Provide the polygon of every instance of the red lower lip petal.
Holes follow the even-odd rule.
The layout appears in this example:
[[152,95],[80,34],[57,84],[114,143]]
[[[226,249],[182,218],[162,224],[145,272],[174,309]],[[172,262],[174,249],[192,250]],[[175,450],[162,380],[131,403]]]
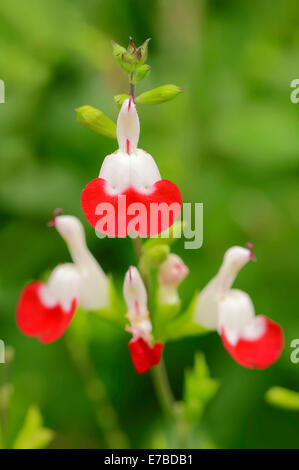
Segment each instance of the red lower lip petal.
[[161,343],[155,343],[154,347],[141,338],[130,340],[129,344],[129,348],[133,364],[135,369],[139,374],[147,372],[151,366],[159,364],[161,357],[163,346]]
[[[134,219],[137,215],[140,222],[134,226],[134,232],[143,237],[147,237],[156,235],[168,229],[175,221],[179,216],[182,203],[181,195],[177,186],[173,183],[167,180],[161,180],[155,183],[147,194],[136,191],[132,186],[120,194],[112,195],[107,191],[107,181],[101,178],[96,178],[89,183],[84,189],[81,196],[81,203],[83,211],[89,223],[95,228],[99,227],[98,223],[105,214],[96,214],[96,209],[100,204],[107,203],[113,205],[114,211],[112,214],[113,220],[112,224],[101,225],[101,232],[109,236],[124,237],[130,232],[130,222],[134,225]],[[153,223],[156,216],[151,217],[151,209],[161,203],[166,204],[168,208],[172,206],[174,210],[166,211],[166,217],[158,217],[156,227]],[[145,210],[141,212],[136,208],[136,213],[133,203],[141,203]],[[126,196],[126,202],[125,207],[122,207],[118,196]],[[135,210],[128,214],[128,206]]]
[[61,337],[69,325],[75,313],[77,303],[75,299],[73,300],[70,311],[66,313],[59,305],[50,308],[43,305],[40,299],[39,291],[43,284],[38,280],[27,285],[23,290],[20,297],[16,313],[16,319],[18,327],[25,335],[30,336],[37,337],[41,342],[48,343],[52,342]]
[[261,337],[256,340],[251,341],[240,338],[235,345],[231,345],[227,339],[223,329],[221,336],[223,344],[229,353],[237,363],[245,367],[263,369],[268,367],[278,359],[282,351],[284,343],[283,331],[279,325],[268,318],[264,317],[266,326],[265,331]]

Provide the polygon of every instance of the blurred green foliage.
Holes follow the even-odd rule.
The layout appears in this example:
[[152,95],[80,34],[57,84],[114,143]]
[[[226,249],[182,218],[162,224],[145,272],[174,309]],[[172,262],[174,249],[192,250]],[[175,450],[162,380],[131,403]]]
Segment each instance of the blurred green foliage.
[[[259,262],[244,268],[236,284],[251,295],[257,312],[268,315],[284,327],[286,347],[278,363],[265,371],[246,370],[234,363],[223,348],[217,334],[196,336],[167,344],[164,355],[176,397],[182,397],[184,367],[190,367],[197,349],[204,352],[213,378],[219,379],[219,390],[204,412],[200,431],[208,433],[218,447],[299,447],[298,415],[270,407],[263,398],[270,386],[278,384],[296,391],[299,387],[299,366],[290,362],[290,341],[299,336],[298,298],[299,160],[298,106],[290,102],[290,81],[298,77],[299,11],[297,0],[227,0],[172,0],[144,2],[136,0],[50,0],[2,0],[0,4],[0,77],[6,84],[6,103],[0,105],[1,148],[0,179],[1,230],[0,235],[0,338],[15,348],[15,358],[9,373],[14,388],[9,413],[8,441],[18,434],[29,406],[33,403],[40,409],[47,427],[55,431],[52,447],[103,447],[105,443],[76,367],[71,360],[63,339],[49,346],[23,336],[16,328],[14,314],[18,296],[24,284],[69,258],[66,247],[56,232],[45,226],[55,206],[77,216],[85,223],[89,246],[107,272],[112,272],[119,288],[128,265],[136,262],[130,240],[98,239],[85,221],[80,205],[80,193],[88,181],[97,176],[104,156],[115,150],[115,142],[79,126],[73,109],[87,104],[99,108],[115,122],[118,110],[113,95],[128,92],[127,80],[112,57],[110,39],[126,45],[130,34],[138,45],[151,36],[148,61],[152,72],[137,88],[137,94],[165,83],[178,83],[186,92],[174,101],[157,106],[140,106],[141,132],[140,145],[154,156],[163,177],[173,181],[180,187],[184,202],[204,202],[204,245],[199,251],[184,250],[182,240],[174,246],[192,272],[181,288],[183,306],[187,307],[195,289],[200,290],[217,270],[224,252],[231,245],[253,241]],[[163,423],[149,374],[137,377],[130,362],[127,332],[94,316],[90,316],[85,332],[95,369],[105,384],[132,447],[164,446]]]

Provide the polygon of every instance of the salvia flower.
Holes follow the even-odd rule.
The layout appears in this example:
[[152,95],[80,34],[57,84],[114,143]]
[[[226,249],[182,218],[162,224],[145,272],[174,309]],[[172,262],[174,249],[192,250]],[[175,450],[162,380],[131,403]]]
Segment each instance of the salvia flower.
[[48,343],[54,341],[62,336],[72,319],[78,304],[87,310],[93,310],[105,308],[109,305],[109,286],[107,277],[93,256],[87,248],[83,226],[77,218],[69,215],[64,216],[58,215],[61,210],[55,210],[52,219],[48,225],[55,226],[65,241],[74,262],[58,265],[53,271],[46,284],[36,281],[29,283],[22,291],[17,308],[16,318],[18,326],[25,335],[37,337],[41,342]]
[[159,285],[158,290],[158,297],[160,304],[165,305],[170,305],[177,304],[180,300],[178,294],[178,286],[185,278],[189,273],[189,269],[178,255],[170,253],[167,258],[164,262],[160,264],[158,272],[158,281]]
[[70,215],[57,215],[52,223],[55,227],[66,243],[75,266],[81,278],[82,284],[80,300],[80,306],[87,310],[97,310],[109,306],[109,282],[107,277],[99,264],[87,247],[84,229],[82,224],[78,218]]
[[[140,236],[152,236],[168,229],[179,216],[182,202],[180,192],[175,184],[167,180],[162,180],[157,166],[152,156],[138,147],[140,128],[139,118],[131,95],[130,98],[124,101],[117,120],[117,137],[119,149],[104,159],[98,178],[92,180],[84,189],[81,196],[82,209],[89,223],[99,231],[109,236],[124,237],[132,231]],[[161,211],[161,203],[164,210],[160,218],[158,211],[159,207]]]
[[147,307],[147,295],[145,287],[139,272],[136,267],[130,266],[125,276],[123,291],[128,310],[127,317],[129,321],[130,325],[125,329],[133,335],[129,343],[129,348],[133,364],[138,373],[143,373],[149,370],[151,366],[159,364],[163,347],[161,343],[150,344],[153,339],[151,334],[152,330],[152,326]]
[[25,335],[36,337],[43,343],[49,343],[54,341],[61,337],[71,322],[75,312],[80,294],[81,278],[73,264],[68,263],[66,264],[58,265],[51,274],[46,284],[38,281],[31,282],[23,289],[17,306],[16,319],[18,327]]
[[225,253],[222,264],[217,274],[200,293],[196,304],[194,320],[206,328],[219,331],[224,346],[236,362],[245,367],[262,369],[267,367],[277,360],[281,353],[283,346],[283,333],[280,326],[268,318],[262,315],[255,316],[254,306],[248,294],[240,290],[231,288],[237,274],[242,267],[251,259],[255,259],[253,253],[253,247],[249,243],[249,249],[236,246],[231,248]]

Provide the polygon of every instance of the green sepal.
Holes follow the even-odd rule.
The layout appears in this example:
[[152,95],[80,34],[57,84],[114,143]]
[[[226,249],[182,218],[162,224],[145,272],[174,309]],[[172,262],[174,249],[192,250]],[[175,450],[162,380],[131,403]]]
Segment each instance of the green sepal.
[[166,102],[173,99],[179,94],[185,90],[175,85],[169,84],[168,85],[164,85],[148,91],[143,93],[136,98],[135,102],[139,104],[158,104]]
[[295,411],[299,411],[299,393],[279,386],[271,387],[266,393],[265,396],[266,401],[270,404],[283,409]]
[[114,96],[114,100],[115,104],[119,107],[121,107],[124,101],[129,98],[129,95],[127,94],[119,94]]
[[120,66],[122,67],[122,57],[121,55],[126,52],[126,49],[123,47],[119,45],[119,44],[112,40],[111,42],[113,54],[114,57]]
[[[131,36],[130,38],[128,48],[126,49],[118,44],[114,41],[111,41],[112,45],[113,54],[116,60],[123,70],[128,74],[133,74],[134,76],[130,78],[132,83],[138,80],[142,80],[149,72],[149,65],[142,69],[142,67],[147,57],[148,46],[149,38],[139,47],[137,49]],[[140,78],[135,77],[135,72],[137,73]],[[140,68],[139,72],[136,71]]]
[[136,52],[136,56],[140,64],[144,64],[145,60],[146,61],[148,54],[148,45],[151,38],[148,38],[142,45],[137,48]]
[[192,370],[188,370],[185,372],[184,393],[184,412],[186,420],[190,422],[195,422],[199,421],[206,406],[216,393],[219,386],[218,382],[210,377],[209,370],[203,354],[201,353],[196,353],[194,362],[194,366]]
[[170,245],[171,245],[181,238],[183,229],[185,225],[185,221],[176,221],[170,228],[156,236],[149,239],[143,244],[143,250],[147,250],[154,247],[154,246],[163,244]]
[[101,111],[89,105],[85,105],[80,107],[75,110],[77,114],[77,119],[79,123],[88,128],[98,133],[111,138],[116,139],[116,127],[115,123],[111,120]]
[[148,272],[148,270],[158,267],[159,265],[167,259],[170,249],[168,245],[164,244],[158,244],[149,248],[144,246],[142,255],[139,263],[139,267],[142,272]]
[[171,341],[180,339],[184,337],[202,335],[211,332],[200,325],[194,322],[193,318],[194,318],[195,307],[198,297],[198,293],[196,292],[193,297],[186,311],[179,315],[170,322],[165,330],[165,341]]
[[135,79],[136,81],[140,81],[146,78],[149,74],[151,70],[151,67],[147,64],[146,64],[139,66],[136,70],[135,75]]

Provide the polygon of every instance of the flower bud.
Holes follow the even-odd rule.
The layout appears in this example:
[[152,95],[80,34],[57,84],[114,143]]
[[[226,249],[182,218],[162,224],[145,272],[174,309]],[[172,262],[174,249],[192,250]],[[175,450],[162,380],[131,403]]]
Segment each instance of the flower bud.
[[171,100],[184,91],[183,89],[174,85],[170,84],[168,85],[164,85],[148,91],[143,93],[136,98],[136,103],[141,104],[159,104]]
[[116,127],[115,123],[111,120],[101,111],[89,105],[86,105],[76,109],[77,117],[79,123],[88,128],[98,133],[111,138],[116,139]]
[[147,64],[145,64],[140,66],[136,69],[135,78],[136,81],[141,81],[146,78],[149,74],[151,70],[151,67]]
[[144,373],[152,366],[160,362],[163,345],[160,343],[156,343],[152,346],[149,342],[153,339],[151,335],[152,327],[147,308],[147,294],[144,284],[137,268],[130,266],[125,276],[123,291],[128,310],[127,317],[131,325],[126,327],[126,331],[130,332],[133,336],[129,343],[129,348],[133,364],[137,373]]
[[124,296],[130,315],[137,317],[139,317],[144,314],[148,315],[147,306],[147,295],[145,287],[143,281],[137,268],[131,265],[125,276],[123,288],[123,292]]
[[180,257],[172,253],[170,253],[164,262],[160,265],[158,273],[158,277],[159,287],[158,295],[159,301],[161,305],[169,305],[178,303],[179,301],[178,291],[177,290],[179,285],[185,278],[189,274],[189,270]]

